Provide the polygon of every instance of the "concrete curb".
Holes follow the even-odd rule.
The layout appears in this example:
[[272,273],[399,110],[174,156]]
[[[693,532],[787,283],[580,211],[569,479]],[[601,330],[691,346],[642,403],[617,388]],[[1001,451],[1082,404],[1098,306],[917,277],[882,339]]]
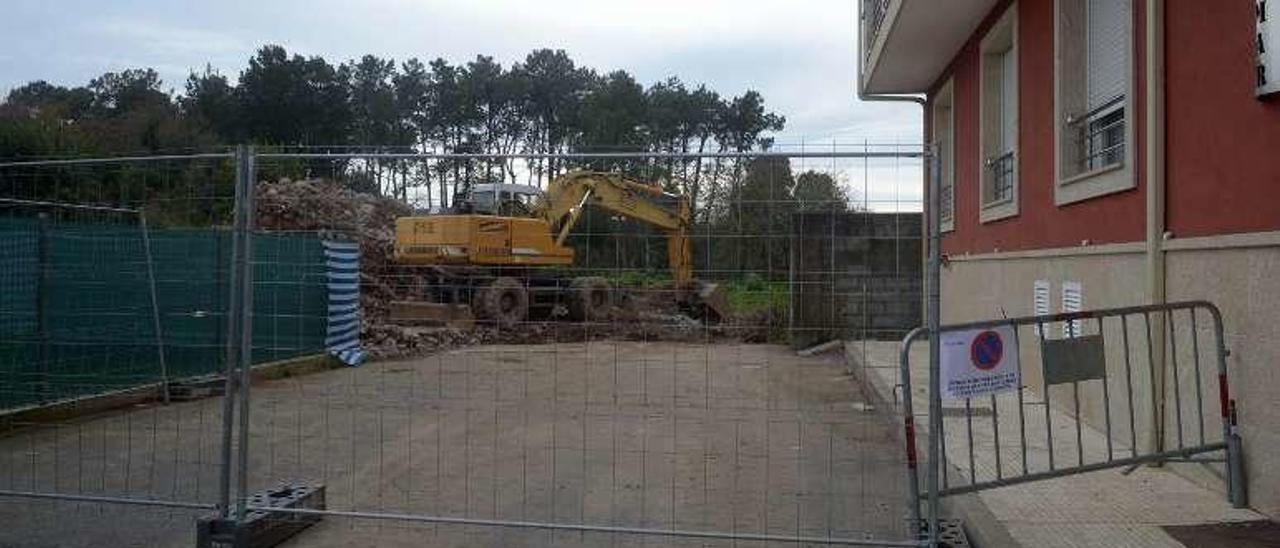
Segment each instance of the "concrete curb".
[[[52,402],[44,404],[20,407],[0,412],[0,437],[12,434],[26,427],[78,419],[127,407],[157,402],[163,399],[159,382],[136,387]],[[340,367],[342,363],[327,354],[314,354],[252,366],[251,376],[254,383],[314,373]],[[219,389],[224,381],[220,374],[175,381],[170,384],[217,384]]]
[[[962,519],[965,532],[971,545],[978,547],[1020,548],[1022,545],[1015,540],[1006,528],[976,494],[971,493],[943,498],[941,507],[943,516]],[[847,371],[861,387],[866,394],[874,399],[876,405],[892,406],[896,415],[901,412],[899,397],[900,386],[891,385],[877,375],[863,375],[867,367],[875,367],[863,363],[853,341],[846,341],[844,349],[845,360]],[[894,430],[900,443],[905,443],[905,432],[899,428]],[[946,465],[957,471],[961,469],[948,461]]]

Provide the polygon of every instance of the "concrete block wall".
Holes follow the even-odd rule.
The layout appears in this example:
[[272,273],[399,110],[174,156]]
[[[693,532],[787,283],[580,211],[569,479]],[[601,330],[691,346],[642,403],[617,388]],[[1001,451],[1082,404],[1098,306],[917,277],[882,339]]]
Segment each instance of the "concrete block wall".
[[898,338],[921,323],[922,260],[921,217],[920,213],[808,212],[794,215],[791,251],[791,338],[793,346],[804,347],[838,337],[885,339]]

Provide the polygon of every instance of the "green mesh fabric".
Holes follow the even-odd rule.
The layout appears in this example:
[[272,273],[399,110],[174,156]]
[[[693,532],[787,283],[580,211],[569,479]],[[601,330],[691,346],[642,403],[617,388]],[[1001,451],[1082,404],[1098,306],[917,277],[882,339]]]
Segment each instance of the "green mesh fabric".
[[[122,389],[159,381],[161,373],[141,227],[135,222],[94,223],[0,217],[0,375],[0,409]],[[171,380],[221,372],[224,365],[231,235],[223,229],[151,229],[150,234],[153,267],[166,362]],[[321,242],[312,234],[259,234],[254,239],[254,363],[258,363],[323,352],[328,297]]]

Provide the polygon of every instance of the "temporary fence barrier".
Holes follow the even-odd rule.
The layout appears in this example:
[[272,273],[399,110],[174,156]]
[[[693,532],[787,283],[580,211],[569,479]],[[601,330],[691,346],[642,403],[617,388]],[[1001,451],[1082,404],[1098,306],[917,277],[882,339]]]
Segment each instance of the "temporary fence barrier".
[[[245,525],[262,516],[311,516],[401,523],[378,534],[436,535],[451,543],[592,544],[642,541],[914,546],[921,544],[907,507],[906,460],[894,428],[903,419],[850,384],[840,355],[801,357],[778,342],[893,336],[919,317],[884,303],[920,298],[918,175],[925,152],[916,147],[865,148],[698,154],[611,153],[490,155],[272,152],[243,147],[226,154],[0,164],[14,200],[137,210],[145,214],[109,237],[116,250],[93,273],[109,278],[111,260],[131,262],[129,282],[118,281],[105,312],[128,317],[137,377],[120,388],[213,372],[225,395],[115,412],[102,418],[14,421],[0,445],[7,457],[0,497],[215,510],[203,529],[207,543],[234,543]],[[361,292],[406,294],[429,279],[431,268],[380,263],[391,250],[374,246],[354,226],[279,230],[259,223],[255,201],[277,177],[320,174],[344,189],[362,185],[412,204],[405,212],[441,212],[487,175],[539,186],[572,168],[618,172],[694,197],[688,228],[696,277],[728,287],[731,303],[748,312],[718,325],[692,321],[675,307],[666,262],[666,233],[589,209],[568,241],[581,258],[556,276],[604,278],[619,288],[619,313],[572,323],[526,318],[509,325],[413,329],[392,333],[438,349],[424,357],[391,360],[379,344],[385,310],[360,310],[369,321],[363,350],[382,359],[356,367],[253,383],[252,365],[325,350],[334,320],[331,277],[321,241],[362,240]],[[254,493],[299,493],[280,485],[323,487],[323,505],[281,507]],[[120,355],[104,346],[84,372],[103,375]],[[78,191],[50,196],[34,182],[51,177]],[[891,324],[855,320],[900,314]],[[99,382],[76,394],[82,399],[102,391]],[[67,302],[73,316],[92,301]],[[823,312],[799,318],[798,310],[811,305]],[[103,450],[85,448],[85,439],[108,443]],[[49,269],[55,278],[69,272],[55,262]],[[129,522],[87,523],[111,530]],[[123,323],[97,321],[96,327],[122,329]]]
[[[913,473],[912,489],[926,499],[929,517],[937,516],[940,497],[1099,470],[1153,463],[1188,461],[1220,464],[1229,503],[1242,508],[1246,503],[1241,439],[1237,431],[1235,404],[1228,386],[1227,354],[1222,315],[1211,302],[1196,301],[1033,316],[939,326],[936,340],[925,327],[912,331],[902,341],[901,368],[905,394],[911,394],[913,344],[927,338],[938,350],[938,359],[930,362],[927,385],[929,394],[927,483],[922,491]],[[916,455],[916,439],[908,395],[906,433],[909,454]],[[1166,361],[1157,360],[1160,345],[1166,346]]]

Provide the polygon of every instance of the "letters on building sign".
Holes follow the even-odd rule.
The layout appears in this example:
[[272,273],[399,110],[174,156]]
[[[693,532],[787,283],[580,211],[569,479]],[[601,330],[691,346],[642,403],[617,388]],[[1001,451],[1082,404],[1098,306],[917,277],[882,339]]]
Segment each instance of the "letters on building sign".
[[1280,7],[1280,0],[1256,0],[1257,31],[1256,94],[1260,97],[1280,92],[1280,14],[1275,13]]

